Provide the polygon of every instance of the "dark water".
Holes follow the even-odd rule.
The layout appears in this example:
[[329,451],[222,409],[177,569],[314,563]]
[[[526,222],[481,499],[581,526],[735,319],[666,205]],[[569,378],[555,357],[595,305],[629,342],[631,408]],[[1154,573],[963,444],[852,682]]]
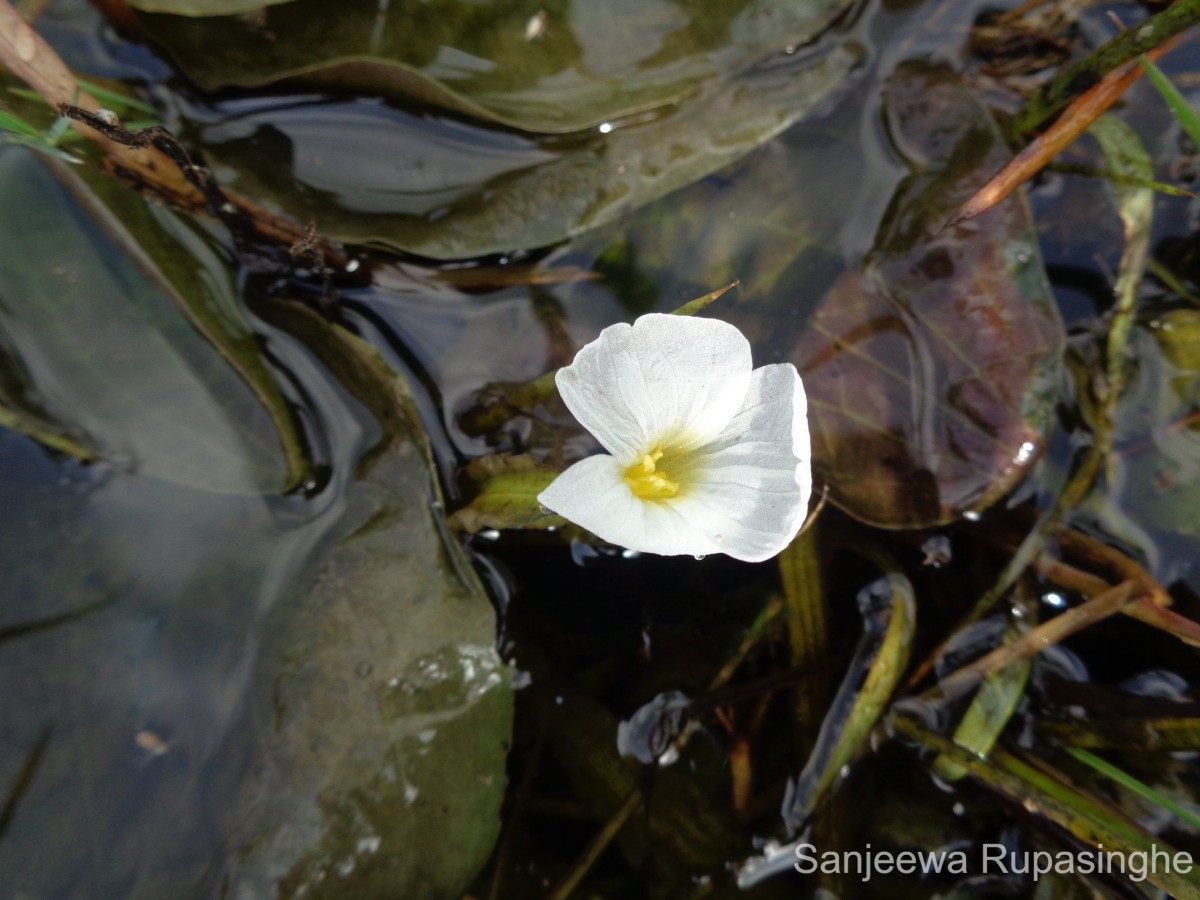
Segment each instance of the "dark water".
[[[171,129],[207,159],[220,182],[360,244],[370,284],[248,271],[222,231],[102,188],[19,147],[0,147],[0,396],[58,436],[96,450],[100,461],[79,462],[11,429],[0,430],[0,794],[0,892],[12,897],[225,896],[545,896],[635,787],[649,798],[586,877],[587,896],[733,896],[732,868],[783,833],[779,806],[852,659],[863,624],[854,599],[881,576],[862,548],[888,552],[920,598],[913,661],[921,660],[997,578],[1007,551],[988,536],[1048,509],[1087,439],[1084,366],[1056,367],[1059,356],[1095,361],[1123,239],[1105,181],[1050,171],[1031,189],[1032,225],[953,258],[955,290],[1014,292],[1031,325],[1005,353],[1042,327],[1051,360],[1015,391],[1036,410],[1019,423],[1047,447],[1037,461],[935,472],[940,496],[920,501],[915,478],[880,500],[832,456],[820,463],[836,504],[869,521],[922,527],[897,532],[867,526],[833,505],[817,521],[829,631],[820,664],[794,670],[781,619],[768,627],[732,681],[709,695],[710,682],[780,587],[776,566],[641,557],[560,533],[448,534],[440,512],[470,498],[464,464],[493,450],[584,455],[592,446],[553,405],[476,436],[459,419],[487,384],[524,382],[564,363],[607,324],[679,305],[737,278],[743,287],[709,311],[742,327],[759,363],[809,360],[803,345],[829,294],[866,266],[888,283],[906,278],[907,240],[929,224],[946,184],[978,175],[1000,143],[958,106],[934,103],[960,81],[1005,110],[1016,104],[967,50],[967,30],[987,4],[859,4],[833,32],[851,63],[806,118],[736,160],[627,215],[551,245],[434,263],[431,251],[505,230],[475,212],[540,199],[519,180],[538,166],[566,165],[595,138],[529,135],[460,115],[307,87],[201,93],[147,48],[114,35],[83,4],[54,4],[39,27],[76,70],[143,88]],[[1119,411],[1113,475],[1070,516],[1073,525],[1123,549],[1172,590],[1178,613],[1200,615],[1195,494],[1200,461],[1192,430],[1169,427],[1193,410],[1199,364],[1189,345],[1162,337],[1192,328],[1196,201],[1159,196],[1150,251],[1179,281],[1146,280],[1130,347],[1136,364]],[[1059,848],[1060,835],[968,783],[936,783],[915,753],[891,743],[852,769],[817,826],[828,846],[949,847],[991,842]],[[1195,649],[1119,616],[1038,659],[1009,735],[1032,754],[1058,758],[1034,726],[1086,710],[1101,716],[1141,693],[1194,704]],[[669,690],[694,699],[679,762],[662,768],[629,766],[617,756],[617,723]],[[1147,84],[1136,86],[1123,110],[1167,182],[1192,151]],[[930,377],[912,403],[940,416],[955,369],[921,331],[890,352]],[[1024,879],[887,881],[886,896],[1027,896]],[[1160,754],[1121,762],[1193,809],[1196,784],[1189,758]],[[238,360],[261,357],[308,466],[294,479],[277,423]],[[751,76],[765,97],[815,51],[778,53]],[[1032,578],[1020,588],[1040,616],[1079,598]],[[1150,828],[1186,850],[1196,837],[1166,815],[1127,805]],[[816,882],[783,876],[754,888],[756,896],[809,896]],[[745,750],[753,774],[749,798],[734,804],[730,759]],[[915,320],[940,322],[937,295],[910,289]],[[511,233],[534,234],[551,212],[528,215],[516,204]],[[1164,64],[1175,75],[1195,68],[1195,43],[1187,43]],[[1049,285],[1026,280],[1035,232]],[[942,169],[939,154],[969,144],[981,157]],[[795,688],[820,701],[816,718],[796,714]],[[1097,43],[1109,28],[1097,13],[1077,30]],[[1070,161],[1102,166],[1095,144],[1079,144]],[[883,896],[836,879],[824,885],[847,896]],[[921,546],[934,537],[949,549],[935,567]],[[330,320],[371,347],[331,336]],[[407,256],[378,248],[388,240],[417,248]],[[1005,630],[1000,615],[984,624],[987,641]]]

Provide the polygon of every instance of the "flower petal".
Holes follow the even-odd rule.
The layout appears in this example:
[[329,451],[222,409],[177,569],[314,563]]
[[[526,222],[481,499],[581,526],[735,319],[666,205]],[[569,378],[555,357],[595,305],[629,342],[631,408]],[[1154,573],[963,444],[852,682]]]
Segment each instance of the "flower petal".
[[812,486],[806,396],[799,376],[792,364],[774,364],[755,370],[742,408],[716,440],[695,451],[687,469],[676,476],[687,488],[667,503],[684,516],[696,530],[708,536],[719,551],[744,561],[758,562],[776,555],[790,543],[805,519]]
[[679,513],[667,504],[643,500],[635,496],[623,479],[625,466],[617,459],[607,455],[598,455],[583,460],[570,467],[538,496],[539,502],[570,521],[587,529],[606,541],[638,551],[666,555],[703,555],[718,551],[718,547]]
[[669,444],[684,452],[718,437],[742,405],[750,382],[752,363],[749,343],[737,328],[719,320],[659,314],[641,316],[632,326],[622,323],[605,328],[597,339],[580,350],[571,365],[560,370],[555,379],[561,395],[574,416],[619,460],[627,466],[660,445]]

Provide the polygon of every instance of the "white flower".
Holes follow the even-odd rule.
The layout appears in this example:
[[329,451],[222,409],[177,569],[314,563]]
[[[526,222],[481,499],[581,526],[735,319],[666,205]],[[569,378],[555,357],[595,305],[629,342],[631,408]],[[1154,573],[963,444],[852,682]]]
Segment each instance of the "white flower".
[[569,409],[611,455],[590,456],[567,469],[537,498],[544,506],[610,542],[635,550],[664,555],[724,553],[745,561],[763,561],[782,551],[794,537],[806,516],[811,489],[810,450],[806,400],[801,380],[793,364],[775,364],[752,369],[750,344],[735,326],[717,320],[651,313],[630,324],[610,325],[555,376],[559,391]]

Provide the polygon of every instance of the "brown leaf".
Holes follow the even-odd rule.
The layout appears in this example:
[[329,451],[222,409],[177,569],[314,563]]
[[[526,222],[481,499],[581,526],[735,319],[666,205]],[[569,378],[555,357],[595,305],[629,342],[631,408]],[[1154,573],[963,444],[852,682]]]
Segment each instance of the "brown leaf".
[[995,167],[1007,151],[984,110],[947,72],[920,65],[902,66],[888,84],[887,99],[893,142],[919,171],[900,185],[871,255],[860,270],[844,273],[825,298],[792,356],[809,391],[815,470],[829,485],[831,499],[858,518],[885,527],[918,527],[941,523],[984,507],[1012,487],[1041,450],[1043,423],[1051,410],[1064,333],[1042,269],[1026,206],[1017,200],[1002,204],[970,226],[948,233],[938,231],[944,215],[970,189],[974,174]]

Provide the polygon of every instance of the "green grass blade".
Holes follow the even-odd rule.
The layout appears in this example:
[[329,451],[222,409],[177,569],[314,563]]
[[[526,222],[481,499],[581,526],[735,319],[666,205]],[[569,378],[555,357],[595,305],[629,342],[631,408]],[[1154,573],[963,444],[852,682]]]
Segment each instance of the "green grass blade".
[[1200,148],[1200,117],[1191,107],[1178,89],[1153,62],[1143,57],[1139,57],[1138,62],[1167,104],[1195,145]]
[[1159,805],[1175,814],[1180,819],[1194,828],[1200,829],[1200,817],[1174,801],[1110,763],[1086,750],[1078,748],[1067,748],[1068,752],[1077,759],[1141,797]]
[[21,118],[3,110],[0,110],[0,130],[8,131],[32,139],[39,139],[43,136],[40,131]]

